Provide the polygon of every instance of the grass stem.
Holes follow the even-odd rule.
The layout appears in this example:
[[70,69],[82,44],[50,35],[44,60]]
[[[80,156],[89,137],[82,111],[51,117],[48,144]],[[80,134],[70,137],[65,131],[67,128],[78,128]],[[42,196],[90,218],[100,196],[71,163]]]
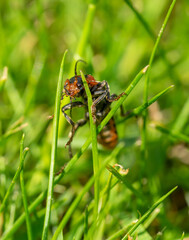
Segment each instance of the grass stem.
[[[153,49],[150,58],[149,63],[149,67],[146,74],[144,89],[144,95],[143,100],[144,98],[144,103],[147,103],[148,99],[149,83],[149,78],[152,65],[157,49],[162,36],[166,26],[169,18],[173,9],[174,6],[176,2],[176,0],[173,0],[169,8],[167,13],[160,30],[157,38]],[[146,152],[147,136],[147,131],[146,127],[147,123],[147,110],[144,111],[143,120],[142,135],[142,139],[141,150],[144,157],[145,157]]]
[[48,236],[48,229],[50,220],[51,208],[52,200],[53,196],[53,192],[54,172],[54,167],[56,159],[57,149],[58,130],[59,122],[60,107],[60,103],[62,88],[63,71],[64,67],[64,62],[67,51],[66,49],[61,64],[58,81],[57,88],[55,103],[54,117],[53,122],[53,136],[52,141],[51,158],[49,174],[49,178],[48,189],[46,207],[46,212],[44,222],[42,237],[42,240],[46,240]]
[[[93,163],[93,171],[95,176],[98,171],[99,169],[99,167],[98,151],[97,144],[97,134],[96,125],[93,121],[92,112],[92,105],[93,103],[91,94],[87,83],[84,75],[82,71],[81,70],[81,74],[85,89],[87,95],[88,103],[89,114],[90,124],[90,128],[92,139],[92,145]],[[99,178],[97,177],[95,178],[94,189],[94,198],[95,202],[94,211],[94,221],[96,221],[98,216],[98,212],[99,196],[100,191],[99,186]]]
[[[23,168],[25,167],[22,167],[22,169],[20,173],[20,182],[22,194],[22,197],[25,211],[26,221],[27,230],[28,240],[32,240],[32,233],[31,224],[28,208],[26,192],[24,181],[24,175]],[[20,146],[20,162],[21,164],[24,160],[27,153],[29,149],[27,146],[24,150],[24,134],[23,134]]]

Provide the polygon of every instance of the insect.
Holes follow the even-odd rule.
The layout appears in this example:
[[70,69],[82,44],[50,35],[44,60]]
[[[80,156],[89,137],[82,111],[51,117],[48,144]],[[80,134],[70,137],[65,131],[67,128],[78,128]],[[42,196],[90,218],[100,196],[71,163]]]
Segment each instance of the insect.
[[[72,156],[71,143],[76,132],[78,128],[86,124],[89,119],[89,114],[87,102],[87,97],[82,80],[81,76],[77,74],[77,66],[78,62],[85,62],[82,60],[78,60],[75,65],[75,76],[65,81],[62,97],[62,100],[65,95],[70,98],[70,103],[62,107],[62,111],[65,117],[68,122],[72,127],[72,128],[69,134],[69,139],[65,146],[69,146],[69,151],[70,159]],[[114,94],[110,95],[110,89],[108,84],[105,80],[101,82],[96,80],[92,75],[88,74],[84,76],[89,87],[92,97],[93,104],[92,105],[92,112],[93,122],[99,125],[101,122],[109,112],[111,108],[111,103],[118,100],[121,96],[126,93],[122,93],[119,95]],[[100,144],[109,149],[114,148],[117,144],[118,140],[118,136],[113,116],[98,135],[97,139]],[[84,107],[86,109],[84,118],[74,122],[71,117],[72,109],[75,108],[79,108]],[[73,102],[72,100],[78,98],[78,97],[82,98],[82,102],[78,101]],[[70,116],[65,112],[70,109]]]

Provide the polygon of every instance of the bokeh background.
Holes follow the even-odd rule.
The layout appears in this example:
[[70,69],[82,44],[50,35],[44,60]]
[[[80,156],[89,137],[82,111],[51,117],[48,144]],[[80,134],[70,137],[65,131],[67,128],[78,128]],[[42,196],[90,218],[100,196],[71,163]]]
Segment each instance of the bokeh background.
[[[25,181],[29,204],[47,186],[52,132],[52,120],[48,117],[53,115],[54,109],[55,95],[60,64],[64,51],[68,49],[65,65],[64,79],[74,76],[73,61],[79,57],[83,59],[87,62],[86,66],[80,64],[79,69],[91,74],[99,81],[105,80],[109,83],[111,92],[119,94],[125,89],[140,70],[148,64],[155,40],[171,3],[169,0],[152,1],[148,0],[139,0],[130,2],[125,0],[110,1],[106,0],[93,2],[95,7],[94,16],[89,27],[89,35],[81,54],[78,56],[78,45],[81,40],[91,1],[79,0],[75,1],[23,0],[0,0],[0,71],[2,78],[6,72],[4,66],[8,68],[8,77],[0,92],[0,203],[3,198],[19,163],[19,149],[22,132],[26,134],[25,146],[29,146],[30,150],[25,163]],[[164,95],[149,108],[149,115],[147,127],[148,133],[148,142],[147,146],[148,156],[145,160],[141,157],[141,117],[134,118],[116,125],[120,140],[126,145],[115,161],[124,167],[130,169],[128,176],[129,181],[142,191],[146,200],[145,204],[130,193],[121,183],[112,191],[110,208],[105,222],[106,226],[102,239],[109,236],[124,226],[134,218],[139,217],[158,199],[172,188],[177,185],[178,189],[166,200],[159,213],[151,222],[146,231],[147,235],[144,239],[155,239],[158,235],[159,239],[180,239],[183,232],[189,233],[189,218],[188,214],[189,194],[189,152],[188,148],[189,140],[189,50],[188,46],[189,32],[189,0],[177,1],[169,20],[156,54],[150,75],[149,98],[171,85],[175,85],[173,90]],[[92,174],[92,157],[90,147],[73,168],[55,189],[54,201],[59,203],[52,213],[51,230],[57,225],[70,203],[77,195]],[[0,235],[24,212],[23,207],[19,182],[17,182],[8,203],[7,207],[0,220]],[[82,239],[82,222],[78,223],[77,220],[84,211],[85,207],[92,199],[93,189],[89,194],[85,197],[67,225],[65,231],[65,239]],[[56,167],[57,172],[69,159],[68,151],[64,146],[67,140],[70,127],[61,115],[60,137]],[[144,80],[143,78],[124,104],[125,110],[131,110],[143,103]],[[34,239],[40,239],[43,224],[45,200],[32,217],[32,224]],[[89,124],[78,130],[73,142],[73,148],[74,154],[78,151],[89,134]],[[26,227],[23,223],[11,239],[26,239]],[[84,112],[80,109],[73,109],[73,116],[75,120],[82,118]],[[99,156],[102,160],[111,153],[99,146]],[[106,183],[108,176],[107,170],[101,180],[101,186]],[[166,128],[168,132],[164,133],[156,128],[156,124]],[[131,7],[130,3],[140,13],[139,18]],[[121,119],[118,112],[116,116],[116,123]],[[141,20],[140,15],[145,20],[146,28]],[[178,134],[183,134],[185,138],[179,138]],[[176,133],[175,138],[170,132]]]

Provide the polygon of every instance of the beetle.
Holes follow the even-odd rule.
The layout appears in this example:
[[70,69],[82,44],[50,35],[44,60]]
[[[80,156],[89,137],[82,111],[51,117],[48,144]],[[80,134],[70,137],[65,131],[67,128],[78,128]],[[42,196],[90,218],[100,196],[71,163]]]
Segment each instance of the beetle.
[[[85,62],[81,59],[76,61],[75,68],[75,75],[69,79],[68,78],[65,82],[62,96],[62,100],[64,96],[70,97],[70,103],[64,105],[61,109],[63,113],[65,118],[72,127],[72,128],[69,134],[69,139],[65,146],[69,146],[69,151],[70,159],[72,156],[71,143],[76,132],[78,128],[86,124],[89,119],[89,114],[87,101],[87,97],[81,76],[77,74],[77,66],[79,62]],[[122,96],[126,94],[124,92],[118,95],[114,94],[110,95],[110,88],[107,81],[103,80],[102,82],[98,81],[90,74],[86,74],[85,76],[89,89],[91,93],[93,103],[92,104],[92,114],[93,122],[98,126],[109,112],[111,108],[111,103],[118,100]],[[97,139],[100,144],[109,149],[113,149],[117,144],[118,140],[118,136],[113,116],[98,135]],[[73,108],[79,108],[84,106],[86,110],[84,118],[74,122],[71,117],[71,112]],[[78,98],[78,97],[82,98],[82,101],[77,101],[73,102],[72,100]],[[70,109],[70,116],[65,112]]]

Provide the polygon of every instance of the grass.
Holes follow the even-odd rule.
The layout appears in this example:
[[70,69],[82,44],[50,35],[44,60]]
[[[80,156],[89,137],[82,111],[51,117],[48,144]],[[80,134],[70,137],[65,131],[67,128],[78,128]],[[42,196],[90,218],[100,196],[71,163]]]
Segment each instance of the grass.
[[49,172],[49,180],[47,196],[47,202],[46,211],[43,229],[42,239],[45,240],[47,239],[51,212],[51,206],[53,197],[53,193],[54,173],[54,168],[56,159],[57,151],[58,130],[59,124],[60,104],[60,102],[63,84],[63,71],[65,58],[67,51],[65,51],[61,64],[58,82],[57,87],[57,89],[55,103],[54,117],[53,124],[53,136],[52,141],[51,160]]
[[[146,1],[145,4],[126,0],[113,2],[105,1],[59,1],[51,2],[43,0],[26,2],[27,1],[1,1],[0,9],[0,133],[0,239],[107,239],[185,239],[189,236],[188,219],[188,155],[189,129],[187,124],[189,114],[188,109],[188,58],[187,15],[188,5],[187,0],[180,2],[166,0],[157,2]],[[90,124],[78,129],[72,144],[74,155],[70,160],[68,150],[64,146],[68,139],[68,134],[71,128],[60,111],[61,105],[66,105],[70,99],[65,97],[61,104],[60,98],[64,80],[73,76],[76,59],[84,59],[88,65],[79,65],[78,72],[82,69],[82,77],[85,84],[84,74],[91,74],[99,81],[105,80],[109,83],[111,93],[119,94],[124,91],[125,95],[111,105],[111,110],[99,126],[95,125],[89,110]],[[120,141],[114,150],[108,151],[97,144],[97,135],[112,117],[114,117]],[[74,109],[72,113],[74,122],[84,117],[83,109]],[[121,104],[127,113],[125,117],[118,116]],[[85,86],[89,102],[88,108],[91,109],[92,100],[86,84]],[[59,67],[65,49],[70,49],[65,59]],[[145,114],[145,130],[141,132]],[[62,168],[62,172],[58,176],[54,174]],[[115,167],[120,166],[121,171]],[[143,150],[146,154],[144,159]]]
[[[87,95],[88,103],[89,114],[90,122],[90,127],[92,142],[92,146],[93,152],[92,150],[93,158],[93,166],[94,176],[96,176],[96,175],[99,170],[100,164],[98,156],[97,137],[97,133],[96,124],[92,116],[92,106],[93,102],[92,98],[87,82],[83,73],[81,72],[82,79],[85,89]],[[94,199],[95,203],[94,212],[94,220],[92,221],[97,221],[98,217],[99,203],[99,198],[100,190],[99,179],[100,178],[96,177],[94,185]]]

